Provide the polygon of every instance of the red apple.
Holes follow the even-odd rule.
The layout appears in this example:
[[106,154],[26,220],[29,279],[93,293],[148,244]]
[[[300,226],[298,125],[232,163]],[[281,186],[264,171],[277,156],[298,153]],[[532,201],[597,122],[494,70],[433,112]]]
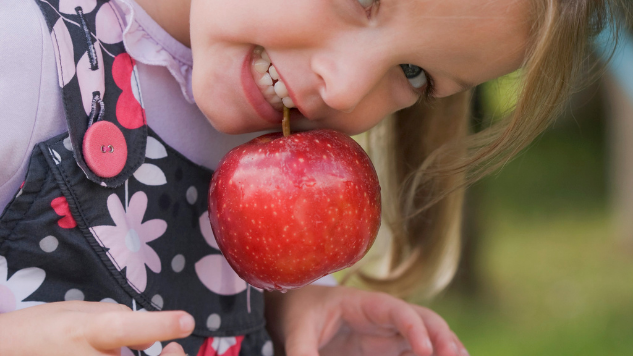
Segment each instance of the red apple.
[[212,228],[220,250],[238,275],[253,286],[269,290],[284,290],[302,287],[326,275],[350,266],[362,258],[374,242],[380,225],[381,209],[380,188],[375,170],[369,158],[359,144],[344,134],[331,130],[315,130],[284,136],[280,133],[263,135],[230,151],[222,160],[211,181],[209,197],[209,213]]

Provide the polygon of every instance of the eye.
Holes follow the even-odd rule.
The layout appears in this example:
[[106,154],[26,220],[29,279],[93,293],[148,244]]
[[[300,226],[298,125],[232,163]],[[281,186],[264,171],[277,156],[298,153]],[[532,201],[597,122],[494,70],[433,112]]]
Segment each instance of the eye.
[[357,0],[361,7],[365,10],[367,18],[369,19],[376,15],[377,12],[380,4],[380,0]]
[[377,0],[358,0],[358,1],[363,8],[367,9],[371,7],[376,1]]
[[422,87],[427,84],[427,79],[426,74],[422,68],[411,64],[400,64],[400,68],[401,67],[406,77],[414,88],[418,89]]

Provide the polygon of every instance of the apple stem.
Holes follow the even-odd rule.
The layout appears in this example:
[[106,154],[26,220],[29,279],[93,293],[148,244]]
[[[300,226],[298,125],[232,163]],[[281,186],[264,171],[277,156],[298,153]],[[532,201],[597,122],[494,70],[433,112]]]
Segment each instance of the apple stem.
[[290,134],[290,125],[289,121],[290,115],[290,109],[284,106],[283,109],[283,113],[282,128],[284,137],[288,137]]

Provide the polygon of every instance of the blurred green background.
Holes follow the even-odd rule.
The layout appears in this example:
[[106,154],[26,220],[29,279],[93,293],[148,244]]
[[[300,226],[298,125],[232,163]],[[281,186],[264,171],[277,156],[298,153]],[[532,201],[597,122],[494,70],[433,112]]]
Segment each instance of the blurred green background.
[[[471,187],[467,194],[464,231],[465,238],[464,257],[455,280],[447,290],[429,305],[445,318],[473,356],[572,355],[633,355],[633,250],[626,236],[621,236],[614,217],[613,195],[618,193],[612,186],[613,158],[611,136],[613,125],[611,92],[604,88],[610,83],[604,79],[575,95],[564,114],[526,150],[500,171]],[[478,88],[475,115],[485,124],[499,117],[511,105],[515,74]],[[633,110],[628,118],[633,121]],[[633,68],[633,57],[629,65]]]

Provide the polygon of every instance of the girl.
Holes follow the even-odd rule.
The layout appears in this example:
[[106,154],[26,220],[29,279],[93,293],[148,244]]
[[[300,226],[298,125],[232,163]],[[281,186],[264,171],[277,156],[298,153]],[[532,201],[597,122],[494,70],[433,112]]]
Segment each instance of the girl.
[[[206,214],[206,185],[222,154],[264,130],[279,129],[281,103],[293,108],[294,129],[332,128],[351,134],[367,131],[389,114],[416,104],[381,126],[390,155],[385,155],[386,220],[393,242],[388,276],[360,276],[370,285],[395,294],[407,294],[420,285],[431,296],[447,284],[455,269],[458,252],[459,209],[465,169],[475,166],[473,180],[495,167],[486,162],[503,162],[536,135],[560,107],[581,64],[588,38],[598,31],[616,5],[601,1],[368,0],[300,1],[133,0],[4,0],[0,6],[2,74],[0,97],[4,169],[0,176],[0,206],[4,208],[0,227],[0,355],[184,355],[273,355],[273,345],[264,327],[264,313],[269,333],[288,355],[468,355],[465,349],[441,318],[428,309],[412,305],[389,295],[315,284],[286,294],[264,293],[247,285],[232,272],[217,249]],[[524,66],[525,84],[518,107],[508,124],[465,138],[469,88]]]

